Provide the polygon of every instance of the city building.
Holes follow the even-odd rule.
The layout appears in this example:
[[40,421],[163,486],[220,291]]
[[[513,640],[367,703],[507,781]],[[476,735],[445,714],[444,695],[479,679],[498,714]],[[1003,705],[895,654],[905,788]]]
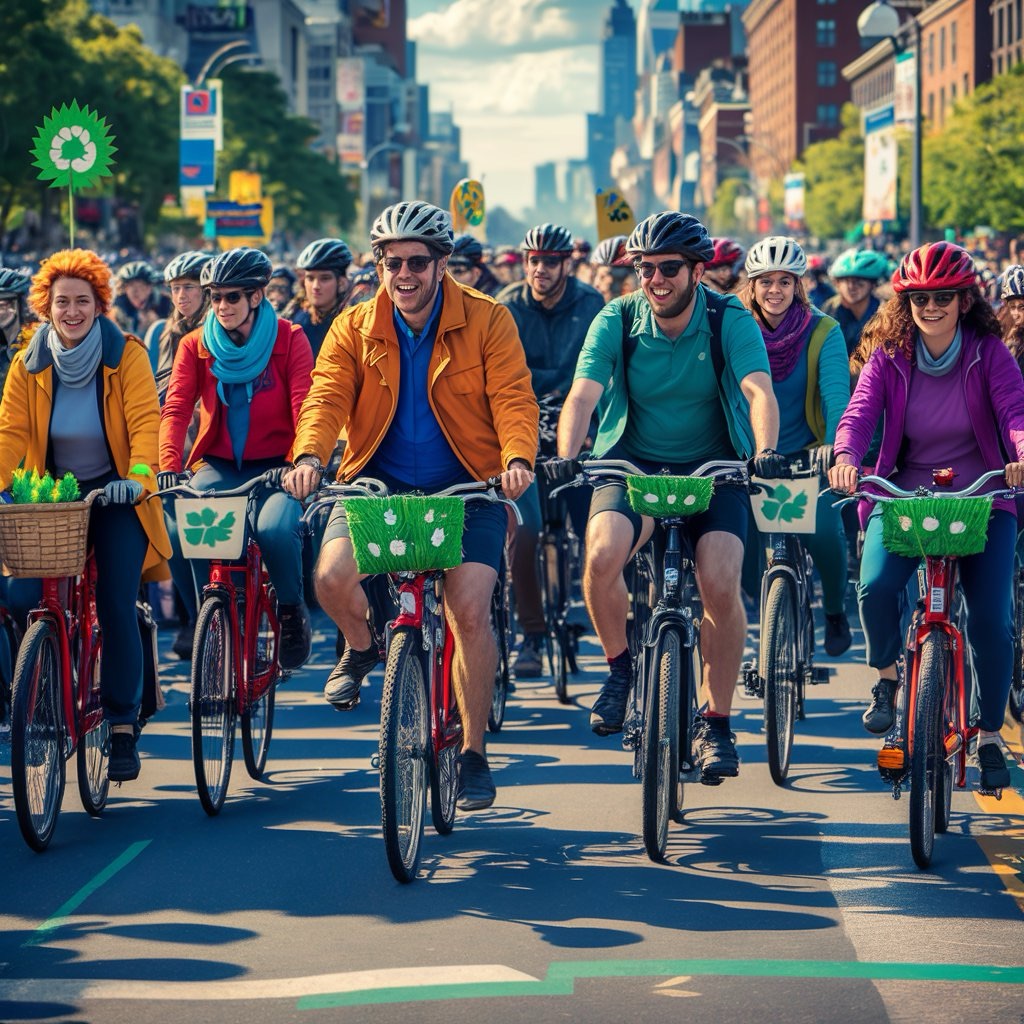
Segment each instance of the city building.
[[691,101],[699,116],[700,176],[694,200],[695,209],[705,211],[713,204],[719,183],[729,178],[746,181],[753,192],[753,184],[750,180],[750,159],[745,137],[747,117],[750,107],[742,73],[720,66],[712,66],[701,71],[694,86]]
[[1002,74],[1024,59],[1024,4],[1019,0],[991,0],[992,64],[994,74]]

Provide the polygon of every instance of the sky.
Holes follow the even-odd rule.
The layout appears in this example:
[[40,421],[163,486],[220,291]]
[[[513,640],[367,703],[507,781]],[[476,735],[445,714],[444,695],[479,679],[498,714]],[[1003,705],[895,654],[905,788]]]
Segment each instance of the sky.
[[463,158],[469,162],[471,175],[483,181],[488,208],[503,206],[515,215],[534,202],[534,166],[546,162],[586,156],[586,114],[598,109],[598,58],[601,27],[613,0],[408,0],[408,35],[417,41],[417,80],[430,86],[431,110],[451,110],[462,131]]

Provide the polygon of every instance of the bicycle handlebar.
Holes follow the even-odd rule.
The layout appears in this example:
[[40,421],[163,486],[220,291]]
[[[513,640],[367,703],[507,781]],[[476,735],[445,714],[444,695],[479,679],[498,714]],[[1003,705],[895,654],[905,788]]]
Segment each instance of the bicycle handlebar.
[[192,486],[187,480],[172,487],[160,490],[148,496],[149,498],[158,497],[164,497],[176,494],[180,494],[198,498],[235,497],[246,495],[257,485],[261,483],[280,490],[280,482],[273,477],[277,470],[270,470],[251,479],[234,488],[222,490],[212,488],[198,489]]
[[[888,496],[869,491],[860,490],[850,493],[839,491],[833,488],[833,493],[843,494],[843,499],[833,504],[834,508],[854,500],[865,499],[876,502],[890,501],[894,498],[931,498],[936,497],[965,498],[974,495],[991,480],[1004,477],[1004,470],[993,470],[987,472],[969,486],[959,491],[930,490],[922,485],[912,491],[902,489],[886,478],[873,475],[866,475],[859,478],[859,483],[876,486],[887,492]],[[1017,489],[1010,488],[986,493],[984,497],[1012,497],[1021,492]]]
[[[607,479],[624,479],[629,475],[642,476],[658,475],[646,473],[629,461],[621,459],[590,459],[578,463],[578,474],[573,480],[552,489],[549,494],[553,496],[568,487],[578,486],[587,477],[603,477]],[[750,482],[747,470],[747,462],[734,460],[710,460],[686,475],[710,477],[724,483],[734,483],[749,486]]]

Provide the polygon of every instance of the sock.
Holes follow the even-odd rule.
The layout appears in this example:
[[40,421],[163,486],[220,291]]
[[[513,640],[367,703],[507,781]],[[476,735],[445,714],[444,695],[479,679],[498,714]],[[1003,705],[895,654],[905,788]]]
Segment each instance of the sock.
[[616,656],[607,660],[612,674],[627,675],[631,674],[632,668],[632,664],[630,652],[628,648]]
[[977,746],[980,747],[989,744],[999,745],[1000,739],[999,741],[1000,733],[983,730],[979,731]]
[[706,703],[699,709],[698,714],[702,717],[711,720],[715,719],[728,721],[729,715],[711,711],[708,704]]

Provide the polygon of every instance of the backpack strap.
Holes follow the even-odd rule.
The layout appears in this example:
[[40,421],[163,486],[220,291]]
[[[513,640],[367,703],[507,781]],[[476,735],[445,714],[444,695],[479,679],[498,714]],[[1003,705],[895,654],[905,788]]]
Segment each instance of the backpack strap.
[[805,419],[814,434],[818,444],[824,443],[826,428],[822,406],[820,388],[819,365],[821,352],[825,341],[833,327],[837,326],[837,321],[829,315],[818,315],[808,342],[807,359],[807,387],[805,397]]

